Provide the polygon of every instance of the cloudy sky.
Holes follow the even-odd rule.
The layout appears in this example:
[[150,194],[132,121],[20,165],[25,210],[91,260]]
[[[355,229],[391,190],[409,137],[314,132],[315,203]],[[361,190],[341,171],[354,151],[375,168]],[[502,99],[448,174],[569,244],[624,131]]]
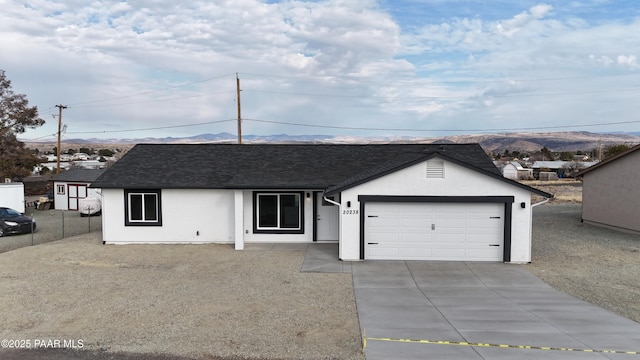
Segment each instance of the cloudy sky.
[[640,131],[640,4],[635,0],[528,1],[524,0],[331,0],[298,1],[252,0],[204,1],[142,0],[133,1],[33,0],[0,0],[0,70],[5,70],[15,92],[26,94],[32,105],[36,105],[47,125],[19,136],[23,139],[56,139],[58,105],[66,105],[62,118],[66,127],[65,138],[130,138],[178,136],[237,131],[236,73],[240,81],[243,134],[323,134],[353,136],[428,136],[488,132],[541,131]]

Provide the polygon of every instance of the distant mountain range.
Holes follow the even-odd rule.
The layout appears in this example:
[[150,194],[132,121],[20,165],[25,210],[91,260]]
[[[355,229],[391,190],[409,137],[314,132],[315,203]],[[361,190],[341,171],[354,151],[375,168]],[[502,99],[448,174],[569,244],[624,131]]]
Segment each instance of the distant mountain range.
[[[456,135],[440,137],[415,137],[409,136],[387,137],[365,137],[322,135],[290,135],[284,134],[260,136],[256,135],[243,135],[243,143],[320,143],[324,144],[333,143],[347,144],[354,143],[406,143],[410,142],[429,143],[479,143],[486,151],[501,152],[505,150],[527,152],[537,151],[544,147],[556,152],[565,151],[588,151],[602,147],[619,144],[635,145],[640,143],[640,132],[630,133],[616,133],[608,134],[585,132],[546,132],[542,133],[523,132],[519,133],[509,133]],[[236,135],[228,133],[219,133],[215,134],[203,134],[187,137],[142,138],[130,139],[64,139],[64,147],[77,147],[86,145],[112,147],[118,145],[128,147],[140,143],[163,143],[167,144],[196,143],[234,143],[238,141]],[[54,142],[33,142],[25,141],[27,147],[55,146]]]

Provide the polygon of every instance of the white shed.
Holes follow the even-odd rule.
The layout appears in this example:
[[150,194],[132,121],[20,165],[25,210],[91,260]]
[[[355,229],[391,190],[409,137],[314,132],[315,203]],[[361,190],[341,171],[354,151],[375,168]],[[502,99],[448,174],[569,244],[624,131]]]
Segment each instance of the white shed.
[[72,168],[52,177],[53,184],[54,206],[55,210],[79,210],[79,200],[88,197],[100,197],[99,190],[88,186],[99,177],[105,170],[101,169]]

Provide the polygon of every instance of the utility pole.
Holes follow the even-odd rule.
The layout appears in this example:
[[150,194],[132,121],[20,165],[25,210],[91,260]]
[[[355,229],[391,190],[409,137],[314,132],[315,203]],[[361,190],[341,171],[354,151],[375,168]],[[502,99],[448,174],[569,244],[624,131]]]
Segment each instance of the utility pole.
[[238,75],[238,73],[236,73],[237,91],[237,123],[238,131],[237,129],[238,137],[238,144],[242,144],[242,124],[241,115],[240,88],[240,81]]
[[57,161],[56,174],[60,174],[60,168],[61,146],[61,140],[62,118],[62,110],[67,108],[68,107],[61,104],[55,106],[59,108],[58,122],[57,143]]

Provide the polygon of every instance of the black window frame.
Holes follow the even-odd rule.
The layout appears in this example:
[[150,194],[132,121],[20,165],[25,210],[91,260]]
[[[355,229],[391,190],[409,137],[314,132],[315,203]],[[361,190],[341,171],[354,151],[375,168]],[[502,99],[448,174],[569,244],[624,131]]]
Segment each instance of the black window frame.
[[[162,226],[162,210],[161,189],[146,189],[142,190],[138,189],[127,189],[124,191],[125,209],[125,226]],[[131,195],[142,195],[143,200],[146,195],[152,195],[156,197],[155,206],[157,217],[155,220],[132,220],[130,212],[131,199]],[[144,209],[145,205],[141,205],[141,209]]]
[[[304,213],[305,205],[305,199],[304,192],[300,191],[255,191],[253,194],[253,232],[257,234],[303,234],[305,221]],[[269,227],[259,227],[259,200],[261,195],[270,196],[278,195],[278,206],[276,214],[278,214],[278,226],[273,228]],[[282,227],[282,218],[280,218],[282,211],[280,197],[284,195],[294,195],[298,196],[299,218],[299,227],[293,228]]]

